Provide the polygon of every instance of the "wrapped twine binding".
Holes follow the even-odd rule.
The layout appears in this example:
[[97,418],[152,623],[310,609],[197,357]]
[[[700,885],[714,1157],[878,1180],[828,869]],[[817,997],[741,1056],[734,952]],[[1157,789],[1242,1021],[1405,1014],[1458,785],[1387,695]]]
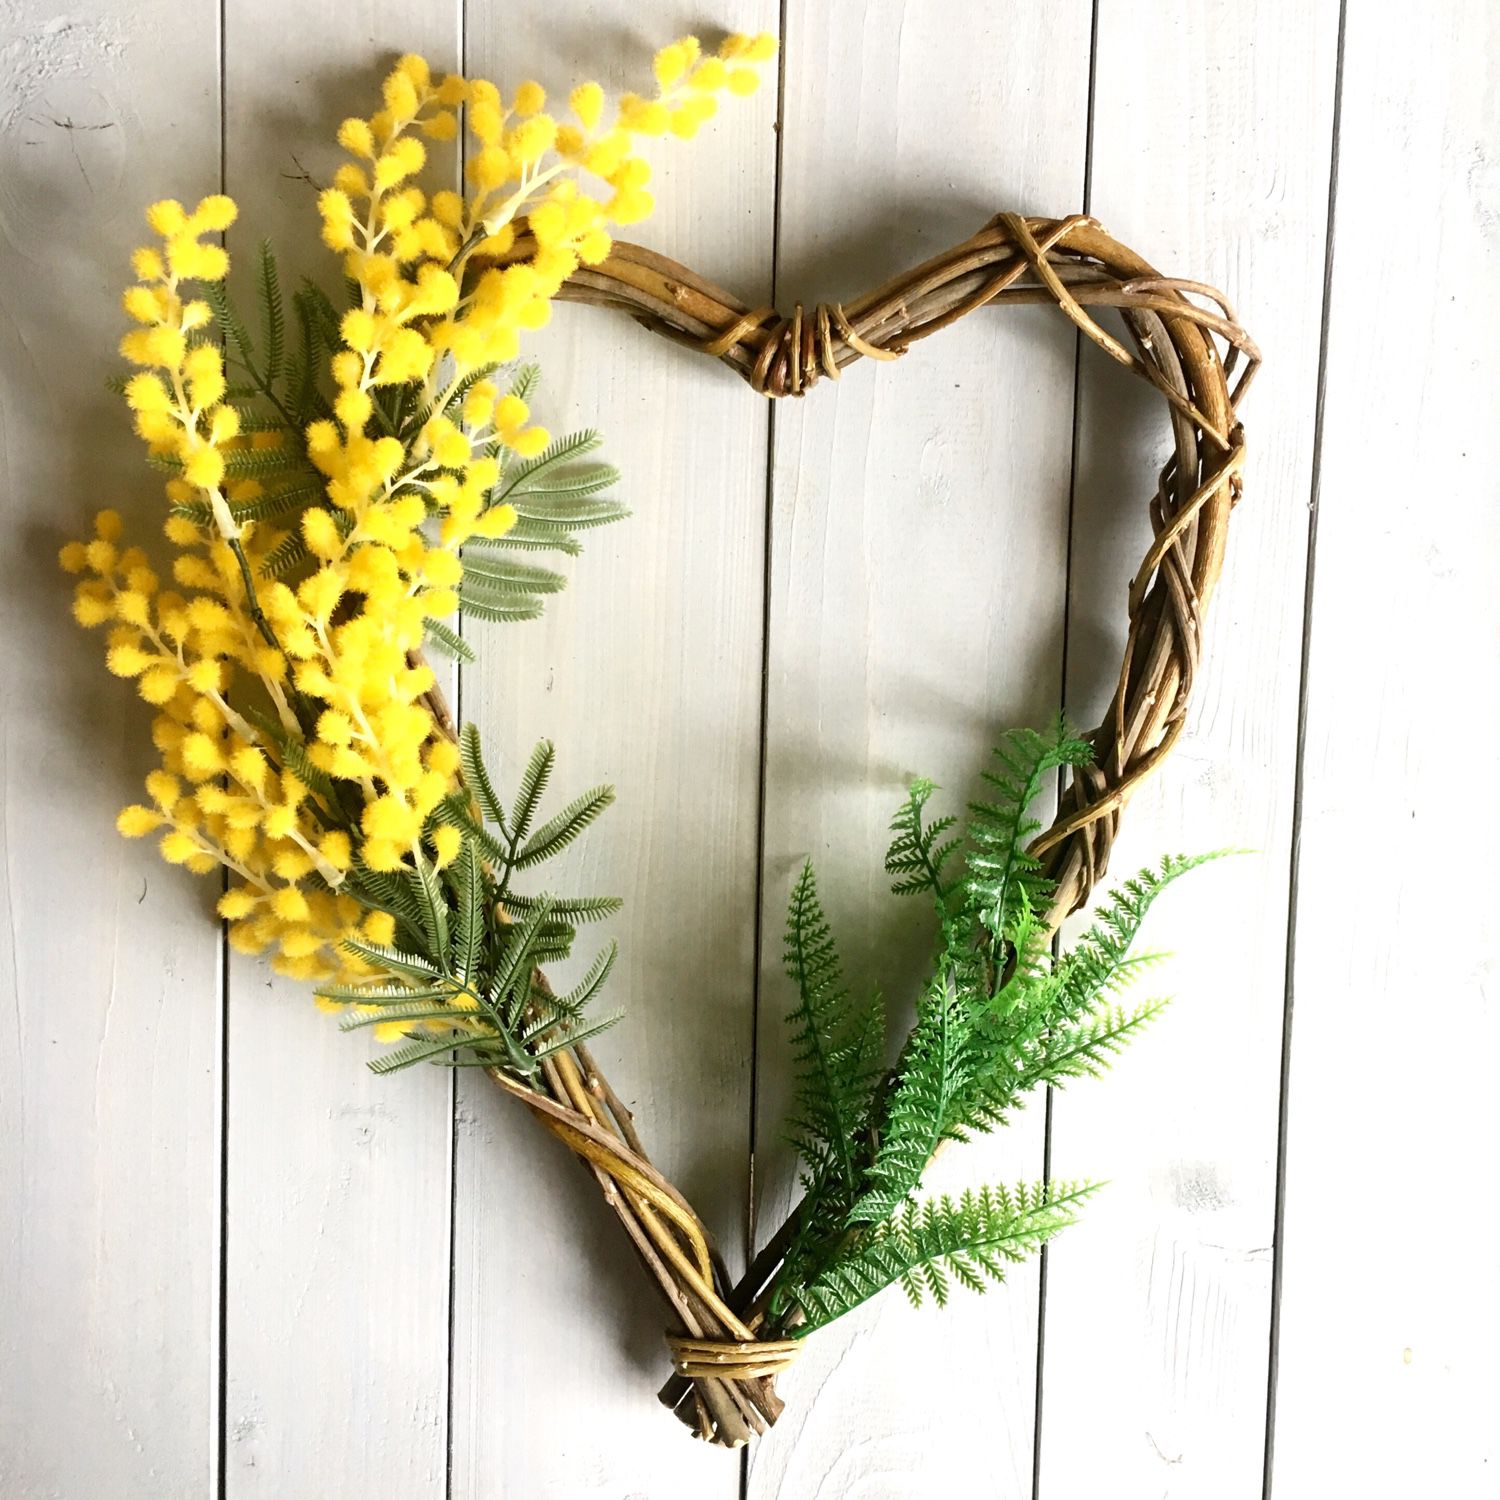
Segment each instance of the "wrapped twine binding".
[[[1168,408],[1174,446],[1148,507],[1154,537],[1127,592],[1127,639],[1115,693],[1104,721],[1092,736],[1096,758],[1065,790],[1055,822],[1031,845],[1056,885],[1050,930],[1084,902],[1105,870],[1124,805],[1178,740],[1198,668],[1204,613],[1221,571],[1230,511],[1240,498],[1246,442],[1235,414],[1260,358],[1225,297],[1201,283],[1163,276],[1085,215],[1052,220],[1002,213],[967,240],[850,303],[796,307],[789,318],[766,306],[751,307],[683,266],[643,248],[618,241],[606,262],[574,273],[561,297],[623,310],[651,329],[722,361],[766,397],[800,396],[860,359],[895,360],[913,344],[990,304],[1052,303],[1094,343],[1162,396]],[[627,1108],[581,1044],[547,1060],[534,1090],[494,1069],[489,1075],[574,1153],[595,1178],[679,1324],[666,1338],[675,1372],[660,1396],[699,1437],[737,1447],[773,1423],[783,1408],[773,1384],[802,1347],[797,1339],[760,1341],[761,1301],[795,1229],[795,1212],[732,1288],[703,1221],[648,1159]],[[1124,345],[1093,318],[1098,308],[1118,309],[1130,342]],[[455,732],[446,707],[435,692],[429,703],[446,733]]]

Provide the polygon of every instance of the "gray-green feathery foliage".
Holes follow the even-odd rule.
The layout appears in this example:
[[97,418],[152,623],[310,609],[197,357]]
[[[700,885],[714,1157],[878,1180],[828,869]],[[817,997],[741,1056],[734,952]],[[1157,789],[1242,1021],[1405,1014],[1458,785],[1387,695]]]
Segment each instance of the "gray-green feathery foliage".
[[[267,576],[296,582],[310,561],[299,521],[308,507],[323,506],[341,526],[349,519],[329,502],[323,478],[306,454],[305,435],[309,423],[334,417],[320,374],[341,348],[340,311],[321,288],[306,278],[290,298],[296,338],[288,338],[286,307],[275,257],[268,241],[260,246],[253,279],[261,323],[257,340],[221,284],[206,285],[232,382],[225,396],[239,414],[243,433],[282,431],[286,439],[280,446],[226,454],[226,473],[230,479],[255,478],[264,493],[229,505],[235,520],[273,522],[287,533],[263,564]],[[581,533],[624,518],[630,512],[607,494],[621,478],[615,466],[592,458],[602,443],[598,432],[588,430],[556,438],[542,454],[523,460],[493,441],[485,451],[504,465],[485,507],[509,504],[518,520],[502,538],[473,538],[466,546],[458,600],[466,617],[500,624],[540,616],[546,598],[564,589],[565,576],[526,557],[546,551],[573,557],[582,551]],[[444,393],[442,404],[420,405],[412,385],[378,388],[375,415],[383,430],[411,448],[433,415],[454,415],[475,383],[504,376],[500,364],[477,367]],[[428,621],[426,644],[446,655],[473,662],[473,649],[456,630],[440,621]],[[511,374],[510,393],[530,402],[541,381],[536,365],[526,365]],[[187,501],[176,510],[205,526],[211,520],[206,501]],[[168,470],[181,469],[180,459],[152,460]]]
[[379,1024],[398,1027],[406,1041],[369,1064],[379,1074],[424,1061],[461,1066],[496,1067],[529,1081],[543,1058],[603,1031],[616,1017],[591,1020],[584,1014],[609,977],[616,947],[607,944],[572,990],[557,995],[541,978],[540,967],[571,954],[578,924],[602,919],[620,908],[617,898],[523,895],[511,889],[515,876],[534,869],[573,842],[612,801],[612,789],[598,786],[538,826],[536,821],[555,757],[550,742],[536,746],[507,815],[484,763],[478,731],[469,724],[460,739],[464,788],[441,803],[428,821],[428,839],[439,825],[455,826],[463,837],[457,857],[440,870],[429,847],[414,869],[383,873],[358,865],[348,876],[348,888],[364,905],[387,912],[396,920],[396,939],[388,946],[348,938],[345,949],[380,972],[377,978],[357,984],[324,986],[318,993],[328,1000],[356,1006],[341,1024],[346,1031]]
[[1050,735],[1022,729],[1007,736],[962,829],[956,817],[926,818],[934,784],[917,780],[892,820],[886,867],[896,894],[927,896],[939,927],[933,966],[894,1068],[884,1071],[885,1025],[880,1001],[851,999],[809,863],[793,887],[786,933],[786,968],[799,997],[789,1016],[797,1075],[796,1104],[787,1134],[803,1160],[805,1194],[792,1243],[769,1291],[771,1327],[798,1337],[824,1326],[890,1285],[900,1283],[912,1301],[945,1301],[952,1279],[977,1291],[1072,1221],[1091,1184],[1049,1182],[924,1200],[914,1197],[938,1146],[1001,1126],[1033,1089],[1099,1073],[1166,1002],[1119,1005],[1117,993],[1158,955],[1131,952],[1145,913],[1164,887],[1211,856],[1169,858],[1131,878],[1100,904],[1092,927],[1063,955],[1054,959],[1042,918],[1053,888],[1027,846],[1041,827],[1031,810],[1055,771],[1088,763],[1090,746],[1060,723]]

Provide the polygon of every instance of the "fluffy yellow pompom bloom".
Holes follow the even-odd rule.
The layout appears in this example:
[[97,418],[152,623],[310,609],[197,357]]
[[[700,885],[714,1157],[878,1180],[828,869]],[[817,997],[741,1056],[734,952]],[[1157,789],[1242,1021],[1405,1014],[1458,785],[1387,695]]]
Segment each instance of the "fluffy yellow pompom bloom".
[[213,446],[205,444],[196,449],[186,460],[184,471],[190,482],[203,489],[214,489],[221,483],[225,472],[225,462],[223,454]]
[[328,511],[311,507],[303,516],[302,527],[304,538],[310,551],[317,557],[328,559],[338,556],[342,550],[342,540],[333,517]]
[[518,86],[513,99],[512,107],[518,115],[525,117],[537,114],[543,109],[546,99],[545,91],[540,84],[533,81],[525,81]]
[[608,211],[614,220],[623,225],[638,222],[650,216],[654,209],[654,198],[650,193],[640,189],[626,188],[617,192],[608,205]]
[[200,852],[200,848],[196,839],[190,834],[181,830],[172,830],[163,836],[158,846],[164,859],[173,864],[183,864]]
[[577,86],[569,96],[569,106],[586,131],[592,132],[597,128],[603,112],[604,92],[598,82],[588,81]]
[[396,930],[396,921],[392,915],[383,911],[371,911],[364,917],[361,927],[362,935],[370,941],[378,944],[389,945],[394,941]]
[[408,69],[403,69],[399,64],[384,81],[383,96],[386,108],[390,115],[400,118],[408,118],[416,113],[419,106],[418,86]]
[[233,752],[229,759],[229,765],[233,775],[245,788],[260,792],[264,789],[269,773],[268,764],[259,750],[249,745]]
[[114,675],[125,677],[137,677],[159,658],[142,649],[136,642],[125,642],[111,647],[107,655],[107,667]]
[[236,921],[249,916],[256,908],[258,903],[253,892],[242,887],[226,891],[217,904],[218,913],[227,920]]
[[362,817],[362,825],[368,838],[396,844],[410,844],[420,832],[420,821],[405,801],[388,792],[367,804]]
[[507,138],[507,148],[513,160],[522,167],[534,166],[553,146],[557,135],[557,125],[549,116],[537,115],[523,121]]
[[370,160],[375,159],[376,151],[373,133],[367,120],[360,118],[348,118],[343,121],[337,132],[338,143],[351,154]]
[[501,504],[493,507],[480,516],[473,528],[473,535],[493,540],[498,539],[513,529],[518,518],[515,508],[508,504]]
[[146,212],[147,221],[153,230],[164,238],[179,234],[187,225],[187,215],[181,203],[175,200],[167,199],[157,201],[149,206]]
[[192,216],[193,227],[201,232],[222,232],[230,228],[237,218],[238,210],[234,201],[226,195],[216,194],[200,200]]
[[429,768],[445,778],[450,778],[459,770],[460,756],[457,745],[446,739],[439,739],[432,742],[428,749],[427,760]]
[[725,39],[718,50],[718,56],[725,60],[752,63],[764,63],[775,56],[779,45],[777,39],[772,33],[764,32],[752,37],[734,32]]
[[286,886],[276,891],[271,899],[271,908],[279,918],[287,922],[305,922],[311,913],[306,898],[302,891],[295,886]]
[[318,849],[320,856],[330,865],[337,870],[343,871],[349,868],[353,859],[352,843],[348,834],[341,830],[330,830],[319,840]]
[[690,64],[691,58],[688,47],[679,42],[670,44],[656,53],[653,63],[653,71],[661,89],[669,89],[682,78]]
[[436,828],[432,835],[435,863],[438,868],[444,868],[456,859],[462,847],[463,838],[459,828],[444,824]]
[[153,832],[161,826],[163,819],[159,813],[152,809],[139,805],[132,805],[123,809],[117,817],[116,824],[117,830],[123,835],[130,838],[142,837]]

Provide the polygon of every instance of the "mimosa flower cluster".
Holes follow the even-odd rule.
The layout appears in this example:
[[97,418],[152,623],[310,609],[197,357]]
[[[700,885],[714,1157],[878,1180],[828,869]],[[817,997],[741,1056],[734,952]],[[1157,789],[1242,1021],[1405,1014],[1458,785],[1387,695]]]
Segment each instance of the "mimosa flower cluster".
[[[609,224],[638,221],[652,209],[640,139],[665,133],[691,138],[725,95],[750,93],[775,41],[732,36],[710,57],[689,37],[656,55],[656,97],[624,96],[609,110],[599,84],[574,88],[563,124],[546,113],[542,88],[527,81],[507,96],[487,80],[435,76],[421,57],[403,57],[384,82],[382,108],[338,129],[348,159],[318,201],[323,235],[353,293],[342,310],[310,284],[294,295],[297,331],[288,330],[274,260],[264,251],[258,268],[266,322],[257,348],[224,292],[230,259],[217,240],[237,219],[229,197],[154,204],[146,215],[157,240],[136,253],[121,352],[135,369],[123,390],[153,463],[167,472],[169,565],[163,578],[111,509],[98,514],[92,538],[63,548],[62,566],[80,576],[73,609],[80,623],[106,629],[108,665],[157,710],[152,734],[161,762],[117,825],[126,836],[158,835],[162,856],[202,874],[226,868],[232,879],[218,906],[236,948],[274,952],[276,967],[344,1003],[378,980],[400,979],[368,994],[406,1007],[382,1032],[423,1036],[443,1015],[413,1016],[412,1003],[470,1011],[501,1003],[480,990],[475,974],[504,947],[460,910],[477,892],[504,900],[512,868],[527,864],[519,821],[499,840],[484,825],[494,797],[474,799],[475,775],[435,715],[424,643],[463,644],[444,623],[476,587],[476,612],[501,620],[525,613],[504,604],[518,589],[550,590],[557,578],[493,548],[573,548],[566,527],[612,518],[609,511],[535,507],[517,530],[521,483],[557,458],[548,433],[531,422],[532,372],[504,372],[570,275],[610,253]],[[429,143],[452,142],[462,129],[471,137],[463,183],[428,191]],[[391,953],[426,954],[422,973],[390,968]],[[449,963],[460,920],[473,953]],[[487,549],[466,575],[464,548]]]

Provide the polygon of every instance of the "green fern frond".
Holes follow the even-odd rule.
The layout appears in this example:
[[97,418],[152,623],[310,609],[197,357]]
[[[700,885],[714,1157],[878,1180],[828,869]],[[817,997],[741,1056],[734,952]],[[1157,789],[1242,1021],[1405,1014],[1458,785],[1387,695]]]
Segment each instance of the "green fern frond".
[[796,1116],[788,1122],[788,1135],[811,1169],[832,1174],[825,1186],[847,1204],[858,1186],[861,1135],[878,1071],[872,1060],[880,1051],[870,1038],[875,1006],[860,1006],[851,1001],[831,931],[820,905],[812,863],[807,861],[794,887],[789,905],[784,954],[786,972],[797,988],[798,1001],[787,1017],[796,1069]]
[[1029,1088],[1041,1083],[1060,1086],[1067,1080],[1086,1076],[1099,1077],[1125,1045],[1165,1010],[1170,1001],[1156,998],[1133,1007],[1105,1006],[1076,1024],[1052,1031],[1044,1038],[1023,1085]]
[[866,1174],[867,1188],[850,1210],[849,1223],[872,1223],[888,1217],[916,1189],[935,1150],[943,1140],[961,1138],[965,1123],[957,1104],[969,1091],[982,1057],[973,1047],[973,1020],[968,995],[978,978],[972,960],[952,949],[941,958],[938,970],[918,1003],[917,1017],[898,1064],[895,1082],[884,1099],[877,1150]]
[[374,871],[358,858],[345,876],[345,885],[363,904],[392,915],[405,929],[410,942],[419,946],[425,941],[421,905],[410,884],[398,871]]
[[540,962],[542,928],[550,915],[550,903],[543,897],[524,920],[504,930],[501,956],[490,981],[486,998],[491,1007],[503,1018],[507,1026],[513,1026],[518,1021],[523,1004],[531,992],[530,975]]
[[264,361],[261,375],[267,387],[274,387],[282,376],[285,347],[285,316],[277,266],[271,243],[267,238],[259,246],[257,269],[257,287],[261,306]]
[[627,518],[631,514],[625,505],[618,501],[549,494],[530,493],[526,498],[514,502],[518,520],[516,528],[497,540],[502,546],[524,527],[540,532],[564,533],[593,529]]
[[230,503],[231,514],[239,521],[264,521],[281,519],[294,514],[299,514],[310,505],[323,502],[326,493],[321,482],[293,483],[250,500]]
[[[583,897],[579,898],[558,898],[551,901],[550,908],[555,916],[578,922],[592,922],[604,919],[619,912],[624,904],[620,897]],[[532,910],[537,898],[510,892],[500,899],[509,914],[520,915]]]
[[516,375],[509,393],[519,399],[531,403],[541,383],[541,370],[536,362],[527,362]]
[[956,817],[949,815],[924,826],[922,812],[937,786],[930,780],[919,778],[912,782],[907,798],[897,810],[890,824],[892,839],[885,858],[885,872],[897,878],[891,886],[893,894],[917,894],[930,891],[941,909],[946,892],[942,877],[943,867],[962,842],[959,838],[944,840],[944,835],[957,824]]
[[602,446],[602,437],[596,429],[586,429],[582,431],[555,438],[541,454],[517,462],[507,468],[493,494],[492,503],[505,503],[534,489],[538,481],[563,466],[574,463]]
[[1185,874],[1230,851],[1213,851],[1195,856],[1167,856],[1157,868],[1145,867],[1108,894],[1095,910],[1093,922],[1058,965],[1060,991],[1057,1003],[1058,1019],[1065,1021],[1083,1014],[1103,998],[1118,991],[1139,966],[1154,961],[1157,955],[1143,955],[1132,961],[1130,951],[1151,906],[1164,889]]
[[203,290],[211,308],[225,349],[236,353],[241,361],[248,366],[253,364],[254,348],[249,332],[229,297],[223,282],[203,283]]
[[536,530],[519,521],[504,537],[496,539],[473,538],[466,545],[466,558],[471,548],[502,548],[525,552],[549,552],[571,557],[581,556],[583,549],[581,543],[568,533],[559,531]]
[[513,860],[514,869],[525,869],[552,857],[575,840],[614,800],[614,789],[609,786],[599,786],[583,794],[538,829],[517,851]]
[[510,836],[514,844],[519,845],[529,832],[541,797],[550,779],[555,763],[555,749],[551,741],[541,740],[534,749],[522,777],[515,801]]
[[469,722],[462,727],[459,740],[461,770],[465,784],[484,818],[504,831],[505,819],[503,808],[484,762],[480,732],[476,724]]
[[413,853],[413,867],[403,872],[419,914],[422,934],[426,943],[426,951],[439,960],[445,959],[449,949],[448,907],[442,884],[433,865],[419,850]]
[[484,580],[498,587],[509,586],[523,593],[540,594],[552,594],[560,591],[566,586],[566,578],[552,570],[527,564],[509,558],[465,557],[465,578]]
[[284,579],[309,560],[310,553],[302,532],[298,529],[287,533],[265,557],[261,562],[260,570],[264,577],[275,580]]
[[[341,314],[323,288],[309,278],[303,277],[300,283],[300,292],[321,341],[327,350],[334,351],[342,347]],[[359,299],[357,295],[350,305],[357,305]]]
[[1052,1183],[966,1192],[956,1201],[948,1197],[907,1205],[897,1217],[871,1227],[794,1295],[807,1320],[793,1332],[799,1338],[837,1319],[893,1284],[900,1283],[914,1304],[929,1296],[941,1306],[947,1301],[951,1279],[979,1292],[990,1282],[1003,1281],[1007,1267],[1033,1254],[1052,1236],[1075,1221],[1077,1207],[1094,1189],[1094,1185]]
[[564,1024],[559,1035],[549,1044],[542,1046],[531,1045],[530,1054],[539,1063],[559,1052],[589,1042],[615,1025],[620,1018],[620,1013],[616,1012],[605,1016],[585,1026],[573,1024]]
[[339,1031],[348,1033],[373,1026],[400,1023],[416,1026],[432,1022],[455,1026],[475,1020],[474,1012],[456,1008],[452,1003],[435,1005],[430,1002],[416,1002],[409,1004],[391,1005],[369,1013],[354,1012],[340,1018]]
[[[260,478],[305,467],[305,458],[294,449],[284,447],[268,449],[244,449],[222,453],[225,476],[231,479]],[[148,454],[148,461],[152,467],[174,476],[180,476],[185,470],[184,460],[178,456],[164,453]]]
[[381,969],[395,976],[412,978],[429,985],[440,977],[438,969],[425,956],[374,943],[361,938],[345,937],[339,945],[345,952],[377,969]]
[[466,579],[459,584],[460,605],[466,615],[494,624],[518,623],[538,618],[542,612],[542,604],[532,596],[522,595],[517,603],[503,602],[469,584]]
[[377,1075],[386,1075],[425,1061],[453,1052],[455,1048],[468,1045],[484,1045],[480,1038],[465,1038],[454,1034],[435,1040],[415,1040],[378,1055],[368,1062],[369,1069]]
[[554,997],[554,1004],[557,1010],[564,1015],[575,1016],[581,1013],[602,988],[614,966],[618,952],[617,944],[611,942],[599,953],[579,983],[563,995]]
[[452,925],[452,961],[454,973],[467,987],[478,973],[485,942],[488,888],[474,840],[470,838],[463,841],[459,854],[452,867],[452,883],[455,894],[455,919]]
[[1038,861],[1027,852],[1027,843],[1042,825],[1030,812],[1051,773],[1065,767],[1081,767],[1092,760],[1092,747],[1060,721],[1048,736],[1026,729],[1011,731],[994,753],[999,768],[981,774],[990,792],[989,799],[970,802],[968,873],[967,885],[972,910],[998,947],[1009,943],[1022,892],[1033,907],[1040,909],[1048,892]]
[[404,1006],[440,999],[451,1000],[454,993],[452,986],[446,983],[426,985],[380,982],[361,984],[338,985],[332,984],[321,986],[314,992],[320,997],[337,1004],[353,1004],[366,1007],[377,1007],[381,1010],[398,1010]]
[[[528,477],[523,487],[513,492],[511,498],[519,512],[525,510],[540,519],[564,521],[567,515],[565,508],[569,501],[581,501],[614,487],[620,482],[621,473],[614,465],[603,462],[585,465],[573,462],[556,469],[549,469]],[[583,508],[579,513],[585,523],[601,524],[597,512],[591,508]]]
[[299,291],[292,294],[293,313],[297,326],[297,348],[290,361],[286,383],[294,417],[304,429],[312,417],[312,407],[315,395],[320,344],[303,294]]

